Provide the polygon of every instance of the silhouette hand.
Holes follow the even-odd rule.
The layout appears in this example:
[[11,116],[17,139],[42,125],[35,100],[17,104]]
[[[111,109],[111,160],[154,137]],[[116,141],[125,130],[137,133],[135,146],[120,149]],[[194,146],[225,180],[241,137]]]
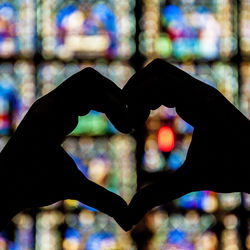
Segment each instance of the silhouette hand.
[[63,199],[76,199],[113,217],[127,231],[130,227],[127,222],[127,203],[119,196],[90,181],[80,172],[72,159],[64,150],[61,145],[66,135],[70,133],[76,126],[78,122],[78,115],[85,115],[92,109],[105,113],[108,117],[120,131],[127,132],[129,131],[126,115],[126,109],[122,99],[122,91],[112,82],[91,68],[87,68],[79,72],[68,79],[57,88],[34,103],[26,115],[13,136],[0,154],[1,170],[1,186],[7,191],[2,196],[2,201],[7,202],[6,211],[0,213],[0,226],[2,226],[12,217],[18,212],[28,207],[45,206]]
[[131,120],[138,128],[144,123],[148,116],[151,109],[156,109],[162,104],[168,107],[175,107],[178,115],[194,127],[194,131],[192,139],[185,162],[182,167],[173,173],[164,172],[159,174],[155,182],[139,190],[129,205],[133,219],[133,224],[136,224],[144,215],[148,211],[156,206],[177,198],[192,191],[204,190],[208,190],[220,192],[234,192],[239,191],[250,192],[249,180],[250,168],[249,163],[250,135],[250,121],[243,115],[221,94],[215,89],[194,78],[178,68],[159,59],[156,59],[142,70],[134,75],[128,82],[124,88],[123,92],[127,101]]

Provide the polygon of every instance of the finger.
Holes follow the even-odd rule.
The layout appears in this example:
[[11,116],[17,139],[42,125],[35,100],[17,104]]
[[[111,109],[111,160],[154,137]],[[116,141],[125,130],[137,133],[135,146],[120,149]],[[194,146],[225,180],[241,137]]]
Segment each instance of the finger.
[[159,76],[156,71],[155,61],[154,61],[141,70],[137,72],[130,78],[126,84],[123,89],[123,93],[125,97],[128,104],[137,104],[138,106],[150,109],[155,109],[159,107],[163,102],[163,97],[165,93],[161,92],[163,85],[159,80]]
[[108,215],[114,218],[119,225],[126,231],[130,230],[132,226],[131,221],[129,217],[128,206],[126,202],[118,195],[89,180],[79,171],[75,172],[72,184],[70,188],[67,188],[67,196],[71,199],[75,199]]
[[160,90],[160,85],[157,83],[160,81],[152,81],[152,77],[148,77],[151,75],[148,71],[148,67],[145,67],[144,69],[136,73],[132,76],[124,87],[122,91],[128,108],[129,119],[131,122],[131,126],[136,129],[142,127],[150,114],[150,110],[157,109],[161,105]]
[[183,170],[178,171],[174,173],[162,173],[157,180],[154,181],[154,183],[147,186],[138,191],[132,199],[129,205],[129,209],[131,220],[134,225],[138,223],[148,211],[157,206],[165,204],[168,202],[178,198],[185,194],[190,193],[188,192],[194,191],[193,183],[191,175],[189,179],[185,172],[183,167]]
[[95,183],[91,181],[82,178],[76,185],[76,192],[73,198],[78,200],[85,204],[98,210],[114,218],[121,227],[126,231],[130,230],[132,226],[130,222],[127,203],[119,196],[109,191]]
[[36,101],[32,106],[18,128],[17,133],[28,136],[34,137],[43,140],[49,137],[52,143],[60,141],[75,128],[78,122],[78,116],[87,114],[92,109],[106,113],[119,131],[126,132],[130,131],[129,119],[127,119],[127,115],[125,103],[123,101],[121,90],[114,83],[103,76],[92,68],[86,68],[69,78],[53,91]]
[[91,109],[101,112],[105,113],[114,125],[118,129],[123,132],[127,132],[130,130],[128,121],[126,113],[126,106],[123,97],[121,89],[115,84],[110,80],[95,70],[91,68],[85,68],[67,80],[58,87],[55,91],[55,96],[58,96],[58,100],[64,102],[67,98],[71,104],[71,112],[75,112],[79,115],[83,115],[86,114],[86,109],[90,110]]
[[[202,102],[198,99],[204,100],[204,94],[201,99],[201,89],[198,81],[183,71],[164,61],[159,59],[156,59],[139,72],[132,77],[125,86],[123,90],[129,106],[131,113],[136,113],[137,107],[141,106],[145,109],[153,109],[158,107],[162,104],[168,107],[176,107],[184,119],[192,125],[194,125],[196,116],[200,118],[199,112],[200,110],[204,111],[204,107],[196,104]],[[212,87],[207,86],[209,90]]]
[[135,74],[128,82],[124,88],[123,91],[131,110],[136,109],[138,103],[145,108],[154,109],[157,105],[162,104],[168,107],[176,107],[177,113],[186,121],[192,125],[195,126],[210,124],[212,119],[223,120],[221,117],[230,116],[229,114],[235,109],[232,104],[228,101],[214,88],[198,80],[176,67],[160,59],[156,59],[148,65],[141,71]]
[[109,119],[118,130],[124,133],[127,133],[131,131],[131,124],[123,95],[121,89],[112,82],[108,80],[106,87],[100,93],[99,99],[102,100],[100,104],[95,105],[94,109],[101,112],[105,113]]

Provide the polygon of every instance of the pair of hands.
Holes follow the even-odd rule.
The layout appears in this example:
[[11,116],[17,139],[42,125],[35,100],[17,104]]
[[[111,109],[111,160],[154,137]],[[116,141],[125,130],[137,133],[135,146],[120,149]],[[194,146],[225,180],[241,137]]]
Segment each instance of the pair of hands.
[[[209,190],[220,192],[250,191],[248,182],[249,166],[247,153],[250,147],[250,124],[248,119],[243,115],[215,89],[203,83],[162,60],[156,59],[130,79],[122,91],[115,84],[91,68],[87,68],[70,77],[57,88],[34,103],[8,143],[0,154],[0,161],[2,165],[1,184],[2,190],[6,190],[3,195],[3,199],[7,204],[1,213],[0,226],[5,224],[13,215],[27,207],[44,206],[63,199],[76,199],[113,217],[123,229],[127,231],[141,219],[151,208],[177,198],[192,191]],[[162,104],[168,107],[175,107],[178,114],[194,127],[193,138],[185,161],[182,167],[174,173],[161,173],[155,182],[145,187],[137,192],[128,206],[122,198],[87,179],[78,169],[74,162],[61,146],[64,139],[77,125],[79,115],[85,115],[92,109],[105,113],[118,130],[126,134],[133,128],[140,128],[145,122],[151,110],[157,108]]]

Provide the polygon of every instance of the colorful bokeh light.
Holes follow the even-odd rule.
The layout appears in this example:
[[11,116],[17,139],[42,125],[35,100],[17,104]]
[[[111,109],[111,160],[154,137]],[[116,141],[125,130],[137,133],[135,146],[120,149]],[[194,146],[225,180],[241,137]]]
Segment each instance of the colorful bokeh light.
[[166,126],[162,127],[161,127],[158,133],[158,145],[160,150],[164,152],[168,152],[172,150],[174,148],[175,142],[175,136],[173,131],[170,127]]

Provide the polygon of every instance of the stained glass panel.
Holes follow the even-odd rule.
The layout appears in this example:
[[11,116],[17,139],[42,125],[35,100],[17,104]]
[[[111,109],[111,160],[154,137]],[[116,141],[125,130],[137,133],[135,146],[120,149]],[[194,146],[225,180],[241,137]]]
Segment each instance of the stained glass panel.
[[235,34],[235,29],[233,19],[233,14],[234,10],[231,0],[222,1],[214,0],[213,1],[207,0],[198,1],[168,0],[145,0],[145,9],[142,21],[142,27],[143,31],[140,37],[140,48],[142,52],[149,57],[157,57],[172,58],[178,60],[203,59],[209,60],[224,57],[230,57],[236,52],[237,46],[237,40]]
[[28,62],[22,61],[17,61],[14,65],[10,63],[4,63],[0,64],[0,134],[5,135],[9,135],[17,126],[34,101],[35,99],[35,94],[34,69],[33,64]]
[[1,0],[0,3],[0,57],[8,58],[12,56],[21,55],[26,57],[30,57],[33,55],[35,47],[35,0],[19,0],[21,1],[13,0],[14,1]]
[[41,24],[39,29],[42,40],[42,52],[45,57],[57,56],[65,59],[75,57],[86,58],[90,58],[98,56],[109,58],[127,58],[133,54],[134,50],[134,43],[133,39],[135,28],[133,9],[134,1],[118,0],[109,0],[103,1],[95,0],[81,1],[77,0],[73,1],[59,1],[42,0],[40,6],[41,18],[40,16]]

